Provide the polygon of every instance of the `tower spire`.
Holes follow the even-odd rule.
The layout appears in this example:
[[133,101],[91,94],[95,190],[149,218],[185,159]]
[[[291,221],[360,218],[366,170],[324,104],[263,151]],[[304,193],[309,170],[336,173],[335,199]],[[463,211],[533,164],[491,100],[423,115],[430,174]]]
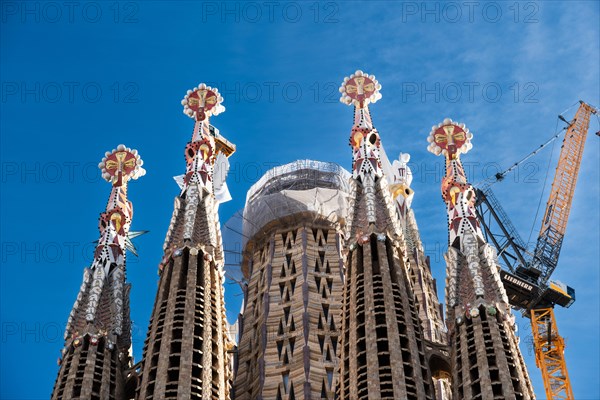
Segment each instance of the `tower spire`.
[[213,194],[213,177],[216,154],[215,138],[211,134],[209,120],[210,116],[219,114],[226,110],[222,103],[223,99],[216,88],[210,88],[203,83],[196,87],[192,90],[188,90],[186,95],[182,101],[184,108],[183,112],[195,121],[193,133],[191,141],[187,144],[185,152],[186,158],[186,173],[183,181],[182,194],[186,192],[190,186],[197,186],[198,194],[202,197],[203,193]]
[[224,256],[218,216],[218,203],[228,196],[223,196],[228,165],[227,157],[235,151],[235,146],[220,135],[218,130],[209,124],[209,117],[223,112],[222,99],[217,89],[201,84],[188,92],[182,101],[184,113],[195,120],[192,138],[185,148],[186,171],[182,178],[176,177],[182,191],[175,199],[174,210],[163,248],[164,256],[159,265],[159,286],[145,343],[139,392],[139,398],[229,399],[231,372],[227,352],[230,346],[227,331],[224,302]]
[[533,392],[525,365],[518,347],[518,340],[515,334],[516,327],[499,273],[496,252],[485,240],[476,217],[475,204],[476,198],[474,188],[468,181],[460,159],[460,154],[466,154],[472,147],[471,140],[473,136],[465,125],[446,118],[443,122],[433,127],[428,137],[428,150],[436,155],[444,154],[447,171],[441,185],[442,197],[446,205],[448,216],[448,251],[445,255],[446,263],[446,288],[447,322],[450,337],[451,363],[454,399],[484,398],[533,399]]
[[129,247],[129,231],[133,214],[132,204],[127,197],[128,181],[145,175],[145,170],[141,167],[143,163],[136,150],[121,145],[106,154],[99,166],[102,171],[102,177],[113,185],[105,211],[101,213],[99,225],[100,235],[95,251],[92,265],[84,270],[83,282],[67,323],[65,334],[65,345],[62,352],[61,366],[51,399],[91,398],[97,396],[104,398],[111,396],[124,396],[125,384],[124,370],[130,366],[129,350],[131,343],[131,323],[129,313],[129,298],[130,284],[125,284],[126,251]]
[[351,132],[350,139],[350,143],[353,153],[353,177],[361,181],[374,180],[382,176],[381,161],[379,157],[380,143],[379,135],[372,122],[369,108],[369,104],[373,104],[378,101],[382,97],[380,92],[381,86],[375,78],[375,76],[366,74],[359,70],[353,74],[345,78],[339,90],[342,94],[340,101],[345,104],[354,106],[354,123]]
[[399,158],[391,163],[391,172],[386,176],[390,187],[390,192],[394,200],[403,232],[406,253],[410,266],[408,275],[410,279],[415,301],[418,306],[419,314],[426,350],[426,357],[430,368],[437,399],[446,399],[451,396],[450,379],[447,338],[442,309],[437,295],[436,280],[432,277],[430,261],[422,244],[415,214],[411,206],[414,195],[411,185],[413,178],[412,172],[409,165],[410,155],[406,153],[400,153]]
[[349,77],[345,78],[340,88],[341,102],[354,106],[354,122],[350,137],[353,160],[353,187],[345,253],[345,280],[344,284],[339,386],[338,393],[340,399],[395,398],[418,399],[431,399],[433,395],[431,376],[425,358],[424,342],[418,316],[418,311],[407,274],[410,268],[398,215],[383,171],[381,157],[382,149],[379,134],[373,125],[368,106],[381,98],[379,91],[381,87],[375,77],[358,70]]
[[446,161],[446,174],[442,181],[442,198],[446,202],[449,219],[449,245],[463,251],[467,242],[472,243],[479,240],[484,241],[475,210],[475,192],[472,186],[468,182],[460,158],[460,154],[466,154],[472,147],[471,140],[473,136],[464,124],[454,122],[447,117],[443,122],[433,127],[427,139],[429,143],[428,150],[437,155],[443,154]]
[[406,153],[400,153],[399,158],[392,163],[392,176],[387,178],[390,185],[390,191],[395,202],[401,221],[406,218],[410,209],[414,195],[414,191],[411,187],[413,177],[411,169],[408,164],[410,160],[410,154]]

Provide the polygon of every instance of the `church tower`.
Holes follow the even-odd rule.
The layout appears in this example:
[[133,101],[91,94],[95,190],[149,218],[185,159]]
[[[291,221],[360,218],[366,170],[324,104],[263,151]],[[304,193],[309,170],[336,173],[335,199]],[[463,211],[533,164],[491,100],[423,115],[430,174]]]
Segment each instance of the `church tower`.
[[228,399],[230,395],[230,368],[228,352],[231,346],[228,338],[224,301],[224,257],[218,215],[218,203],[229,198],[225,182],[228,166],[227,157],[234,152],[235,146],[222,137],[217,129],[209,124],[209,117],[223,111],[222,98],[216,89],[202,84],[188,92],[183,101],[184,113],[195,120],[192,138],[185,148],[186,175],[176,178],[182,191],[175,199],[174,210],[164,245],[164,257],[159,266],[159,280],[157,293],[144,346],[139,393],[139,399]]
[[341,400],[368,399],[433,399],[434,392],[425,353],[425,348],[418,309],[411,287],[409,274],[410,264],[396,207],[383,171],[380,157],[381,143],[379,135],[372,122],[369,106],[381,97],[379,91],[381,87],[374,76],[358,71],[343,81],[340,89],[342,102],[354,106],[354,122],[350,137],[353,159],[352,177],[353,191],[350,197],[350,207],[348,218],[345,282],[343,296],[340,368],[338,395]]
[[429,145],[428,150],[436,155],[444,154],[446,166],[446,174],[442,181],[442,196],[447,208],[449,229],[448,251],[445,255],[446,263],[446,287],[447,323],[450,339],[453,399],[457,400],[479,398],[485,400],[497,399],[520,400],[535,398],[524,362],[518,347],[518,340],[515,334],[516,326],[500,276],[496,252],[484,239],[476,216],[475,205],[475,192],[472,185],[468,182],[459,156],[472,148],[471,139],[473,135],[464,125],[446,119],[432,129],[428,138]]
[[245,245],[242,268],[247,284],[244,289],[245,296],[241,335],[238,351],[239,359],[235,382],[235,400],[271,399],[276,400],[291,400],[334,399],[338,375],[337,371],[341,320],[341,297],[343,286],[342,244],[349,189],[349,172],[335,164],[306,160],[298,161],[269,170],[248,192],[244,215],[243,236],[249,240]]
[[60,368],[51,399],[81,399],[118,399],[131,398],[133,391],[126,389],[126,381],[125,370],[131,367],[132,361],[130,354],[131,340],[131,324],[129,308],[130,284],[126,283],[126,250],[134,250],[130,239],[138,233],[129,231],[133,214],[132,204],[127,197],[127,188],[129,179],[136,179],[145,174],[140,156],[135,151],[121,145],[107,154],[99,165],[102,171],[102,177],[113,185],[105,211],[100,215],[99,224],[100,235],[91,267],[84,269],[83,282],[72,310],[69,316],[65,333],[65,343],[60,361]]

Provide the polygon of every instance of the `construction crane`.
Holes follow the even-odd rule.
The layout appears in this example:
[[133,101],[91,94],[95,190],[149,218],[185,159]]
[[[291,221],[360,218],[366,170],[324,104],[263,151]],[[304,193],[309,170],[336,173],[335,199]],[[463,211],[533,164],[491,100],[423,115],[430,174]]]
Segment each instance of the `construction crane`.
[[[524,316],[531,319],[536,363],[542,373],[547,399],[574,399],[564,356],[565,342],[559,334],[553,309],[557,304],[563,307],[569,307],[575,302],[575,290],[561,282],[549,280],[557,265],[565,233],[590,121],[591,114],[597,114],[598,109],[581,101],[579,108],[571,122],[560,116],[558,117],[568,125],[564,128],[565,135],[539,235],[533,252],[529,252],[525,243],[521,238],[492,191],[489,182],[481,188],[477,189],[477,208],[478,216],[488,240],[494,244],[508,270],[503,269],[500,274],[510,302],[514,308],[522,310]],[[561,131],[537,149],[505,171],[496,175],[496,181],[500,181],[509,172],[560,136]]]

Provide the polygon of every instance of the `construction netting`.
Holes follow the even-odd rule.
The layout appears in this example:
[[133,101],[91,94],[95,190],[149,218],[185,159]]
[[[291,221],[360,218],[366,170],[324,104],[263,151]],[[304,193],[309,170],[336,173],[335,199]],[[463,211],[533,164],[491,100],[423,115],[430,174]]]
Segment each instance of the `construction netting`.
[[350,185],[351,174],[345,169],[334,163],[304,160],[297,161],[271,169],[256,183],[248,190],[243,216],[243,232],[244,244],[269,222],[298,213],[311,212],[336,222],[347,215],[348,199],[351,190]]
[[242,261],[242,251],[248,241],[266,225],[275,220],[300,213],[312,212],[315,218],[324,217],[335,223],[345,218],[348,213],[348,206],[351,189],[350,182],[351,174],[337,164],[308,160],[299,160],[294,162],[271,169],[256,183],[251,187],[247,194],[245,208],[234,213],[221,227],[225,258],[226,291],[230,293],[227,307],[229,320],[234,321],[237,317],[237,311],[241,305],[243,294],[242,290],[245,280],[241,269]]

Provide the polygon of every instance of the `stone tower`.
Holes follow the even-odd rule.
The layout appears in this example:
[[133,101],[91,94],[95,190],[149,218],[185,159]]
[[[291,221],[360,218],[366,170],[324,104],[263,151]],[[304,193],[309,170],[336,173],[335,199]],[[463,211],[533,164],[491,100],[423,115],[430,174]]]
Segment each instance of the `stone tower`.
[[414,212],[411,206],[414,195],[411,185],[413,177],[409,166],[410,154],[400,153],[400,157],[391,164],[391,170],[386,172],[386,176],[390,185],[390,191],[394,200],[403,232],[409,265],[409,274],[411,286],[418,307],[420,320],[425,341],[426,354],[430,370],[432,374],[437,400],[446,400],[451,398],[451,382],[447,333],[443,317],[443,309],[438,299],[436,282],[431,273],[429,257],[425,253]]
[[341,297],[343,285],[342,246],[342,233],[347,206],[349,173],[335,164],[301,160],[272,169],[248,191],[244,215],[244,236],[249,241],[245,244],[242,268],[246,279],[245,296],[241,338],[238,349],[239,359],[234,387],[237,400],[265,399],[288,400],[334,399],[336,385],[341,317]]
[[111,152],[107,152],[99,166],[102,170],[104,179],[113,184],[105,211],[100,215],[99,224],[100,234],[92,265],[84,270],[83,282],[68,320],[65,335],[65,343],[60,361],[60,368],[51,399],[119,399],[130,398],[134,393],[134,388],[126,388],[126,370],[131,367],[132,361],[130,356],[131,338],[131,325],[129,309],[129,298],[130,284],[126,283],[126,249],[134,250],[129,239],[137,234],[129,231],[133,213],[132,205],[127,198],[127,187],[129,179],[136,179],[146,173],[141,167],[142,161],[136,151],[121,145]]
[[434,392],[425,353],[425,348],[418,309],[411,287],[409,274],[410,264],[399,219],[380,160],[381,141],[378,132],[373,126],[368,106],[380,98],[380,86],[374,76],[358,71],[344,80],[340,90],[342,94],[341,101],[349,105],[354,105],[354,123],[350,137],[353,156],[353,191],[350,197],[345,260],[346,267],[343,300],[339,385],[337,394],[341,400],[368,399],[433,399]]
[[448,251],[445,255],[447,267],[446,282],[447,322],[450,340],[453,399],[457,400],[464,399],[532,399],[534,395],[525,365],[518,347],[518,339],[515,334],[516,327],[500,276],[495,249],[484,240],[476,215],[475,206],[475,191],[468,181],[459,157],[461,153],[467,153],[472,147],[471,141],[472,135],[464,125],[446,119],[441,123],[433,127],[428,138],[430,144],[428,150],[436,155],[443,154],[446,162],[446,174],[442,182],[442,195],[447,207],[449,230]]
[[184,112],[195,120],[193,135],[185,150],[185,157],[187,165],[185,176],[176,178],[182,191],[175,199],[174,210],[164,245],[164,257],[159,266],[159,280],[157,293],[144,346],[139,393],[139,399],[228,399],[230,388],[229,340],[227,336],[223,286],[224,280],[224,260],[218,216],[218,205],[220,200],[228,196],[225,180],[228,166],[227,158],[236,148],[221,136],[217,130],[209,124],[209,117],[220,113],[224,108],[221,104],[222,99],[217,90],[202,84],[188,92],[183,101]]

